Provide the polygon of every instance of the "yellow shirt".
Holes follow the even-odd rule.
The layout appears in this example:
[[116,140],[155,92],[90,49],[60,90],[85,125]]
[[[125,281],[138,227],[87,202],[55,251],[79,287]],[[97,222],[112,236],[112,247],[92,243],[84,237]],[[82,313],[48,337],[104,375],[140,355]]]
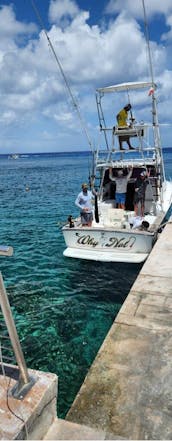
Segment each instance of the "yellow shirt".
[[125,126],[123,127],[127,126],[127,122],[128,112],[124,109],[123,109],[118,113],[117,118],[118,126],[120,127]]

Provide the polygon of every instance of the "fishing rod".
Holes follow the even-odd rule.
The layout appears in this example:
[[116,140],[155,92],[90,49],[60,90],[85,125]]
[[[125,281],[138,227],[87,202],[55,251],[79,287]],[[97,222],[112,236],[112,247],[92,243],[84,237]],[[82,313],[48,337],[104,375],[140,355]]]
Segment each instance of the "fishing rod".
[[[34,0],[31,0],[32,5],[39,22],[42,28],[47,39],[48,43],[57,63],[58,67],[60,71],[65,84],[70,97],[75,110],[77,112],[80,123],[83,130],[87,139],[92,155],[94,155],[94,149],[91,141],[84,123],[78,104],[76,101],[72,92],[66,76],[63,69],[59,59],[57,55],[53,45],[50,39],[46,30],[42,19],[37,7],[36,6]],[[91,175],[90,170],[91,168],[90,163],[90,159],[88,156],[88,160],[89,180],[91,184],[90,173]],[[96,202],[98,201],[95,201],[95,209],[98,214],[98,206],[96,210]],[[97,217],[98,219],[98,215],[97,213]]]
[[89,136],[87,131],[82,117],[80,112],[78,104],[75,99],[70,87],[67,79],[61,64],[55,50],[53,45],[50,39],[46,30],[42,19],[37,7],[36,6],[34,0],[31,0],[32,6],[34,10],[40,24],[42,28],[47,39],[49,45],[57,63],[62,76],[67,89],[71,99],[73,105],[76,112],[77,112],[81,125],[82,128],[85,133],[85,134],[91,150],[93,152],[94,149],[93,148],[92,143]]
[[151,52],[150,45],[149,31],[148,29],[147,18],[146,13],[145,2],[146,1],[142,0],[143,11],[144,15],[144,19],[145,33],[146,41],[148,52],[149,63],[152,86],[154,86],[154,77],[153,68]]
[[130,110],[130,117],[131,123],[132,125],[135,120],[134,116],[133,118],[132,108],[130,100],[129,90],[127,89],[128,103],[128,105],[129,103],[131,107]]
[[[152,91],[151,95],[152,99],[152,116],[153,130],[155,146],[156,150],[155,149],[156,158],[157,160],[157,152],[158,150],[158,154],[161,159],[160,170],[160,187],[162,187],[163,180],[164,182],[165,180],[165,173],[164,162],[162,154],[161,141],[157,111],[157,102],[156,97],[154,91],[155,93],[156,86],[154,80],[154,76],[152,59],[152,55],[150,45],[150,41],[148,25],[145,4],[145,0],[142,0],[143,12],[144,16],[144,20],[145,36],[148,54],[149,67],[150,71],[150,75],[152,86]],[[163,202],[161,192],[160,193],[161,207]]]
[[[153,68],[152,57],[150,45],[150,41],[148,25],[147,18],[146,10],[145,5],[145,0],[142,0],[143,12],[144,16],[144,20],[145,36],[148,54],[149,67],[150,71],[150,75],[152,86],[152,95],[151,93],[152,99],[152,110],[153,120],[153,124],[154,128],[156,126],[158,130],[157,129],[157,134],[155,134],[155,142],[157,147],[160,147],[161,142],[160,139],[159,126],[157,113],[156,104],[156,98],[154,93],[155,89],[154,75]],[[163,174],[165,174],[164,171],[163,169]]]

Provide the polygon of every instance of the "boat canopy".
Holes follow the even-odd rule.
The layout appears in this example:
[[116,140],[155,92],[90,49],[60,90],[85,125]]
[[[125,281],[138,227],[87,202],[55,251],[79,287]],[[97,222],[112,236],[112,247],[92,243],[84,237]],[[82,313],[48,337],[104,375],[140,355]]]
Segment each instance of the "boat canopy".
[[152,88],[155,90],[157,87],[155,83],[151,82],[131,82],[127,83],[123,83],[106,87],[100,88],[97,89],[97,92],[102,93],[118,92],[122,91],[138,89],[147,88]]

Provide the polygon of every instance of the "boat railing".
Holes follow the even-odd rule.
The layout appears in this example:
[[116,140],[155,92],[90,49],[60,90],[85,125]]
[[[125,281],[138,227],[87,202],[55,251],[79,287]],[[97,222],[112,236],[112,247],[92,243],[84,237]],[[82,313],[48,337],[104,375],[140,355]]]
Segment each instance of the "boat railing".
[[147,123],[140,123],[136,124],[133,124],[130,126],[119,127],[117,126],[109,127],[101,126],[100,131],[113,131],[114,134],[119,136],[120,134],[121,136],[121,131],[126,135],[131,134],[131,136],[145,136],[147,129],[151,127],[151,125]]
[[4,284],[3,278],[1,272],[0,274],[0,339],[0,375],[17,380],[13,387],[9,390],[8,382],[7,385],[7,393],[17,399],[23,399],[26,394],[32,387],[36,380],[33,376],[29,376],[25,360],[23,353],[14,321],[11,309],[6,290]]
[[143,146],[143,147],[132,150],[131,150],[127,148],[126,149],[121,151],[119,150],[119,146],[116,147],[118,148],[113,148],[107,152],[106,150],[104,151],[99,152],[99,156],[98,156],[96,164],[96,168],[102,168],[102,167],[117,161],[125,164],[127,163],[131,164],[135,162],[137,163],[139,162],[144,165],[147,160],[151,161],[153,163],[151,164],[159,163],[159,161],[157,157],[155,147],[151,147]]
[[[155,151],[156,149],[154,142],[152,130],[152,126],[148,123],[142,123],[138,124],[134,124],[130,127],[125,127],[121,128],[117,126],[111,127],[101,127],[101,131],[106,137],[106,145],[108,145],[108,152],[115,152],[115,153],[119,151],[119,141],[120,137],[123,138],[127,137],[132,138],[136,138],[138,141],[135,150],[148,152],[149,151]],[[124,149],[122,153],[128,153],[127,149]],[[132,149],[128,152],[132,154]]]
[[119,136],[123,136],[138,137],[144,137],[145,135],[146,127],[142,125],[137,125],[139,126],[134,126],[130,127],[130,126],[125,128],[115,127],[113,130],[113,134],[119,137]]

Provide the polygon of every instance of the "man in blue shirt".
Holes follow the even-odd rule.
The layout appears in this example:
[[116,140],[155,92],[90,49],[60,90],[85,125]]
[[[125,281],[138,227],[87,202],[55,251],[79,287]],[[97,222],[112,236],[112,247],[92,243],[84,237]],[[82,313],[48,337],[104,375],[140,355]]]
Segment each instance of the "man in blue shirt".
[[82,186],[82,190],[78,195],[75,201],[75,205],[80,209],[81,219],[82,226],[86,226],[91,227],[93,219],[93,211],[92,200],[94,197],[94,195],[91,190],[90,192],[88,189],[88,185],[85,183],[83,183]]

